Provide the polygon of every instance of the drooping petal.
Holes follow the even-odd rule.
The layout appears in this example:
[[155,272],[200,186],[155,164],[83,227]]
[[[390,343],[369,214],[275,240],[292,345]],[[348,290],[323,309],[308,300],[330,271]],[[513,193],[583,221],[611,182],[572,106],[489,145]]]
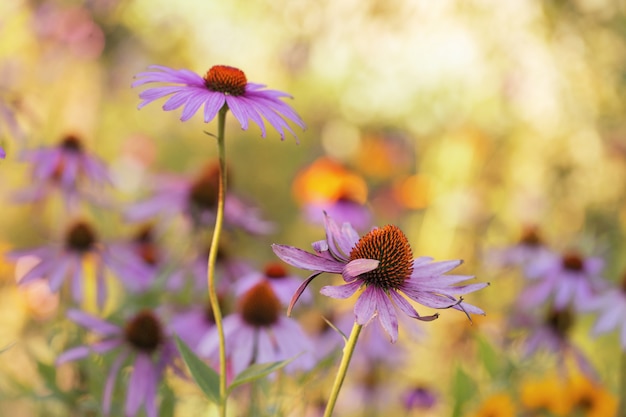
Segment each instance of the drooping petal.
[[315,272],[310,276],[298,287],[296,291],[292,297],[288,307],[287,314],[289,317],[291,314],[291,312],[296,303],[312,280],[322,273],[320,272]]
[[389,336],[391,343],[396,343],[398,336],[398,322],[395,308],[391,301],[385,292],[377,288],[374,292],[378,319],[384,330]]
[[[354,308],[356,323],[360,325],[365,325],[369,323],[376,313],[377,307],[377,292],[381,290],[373,286],[368,286],[363,292],[356,301]],[[348,284],[345,286],[353,285],[355,284]]]
[[344,267],[344,263],[315,255],[298,248],[290,246],[277,244],[273,244],[272,249],[279,258],[290,265],[303,269],[315,271],[320,271],[332,273],[341,273]]
[[113,362],[109,371],[105,384],[102,403],[103,403],[103,414],[108,417],[110,414],[112,396],[115,385],[116,379],[124,362],[128,356],[129,352],[128,350],[123,350]]
[[326,296],[333,298],[343,299],[347,298],[351,296],[361,287],[362,283],[359,281],[353,281],[353,282],[346,284],[338,286],[326,286],[321,289],[320,293]]
[[135,416],[137,413],[140,407],[145,401],[147,388],[150,383],[150,378],[152,378],[152,369],[153,365],[149,356],[145,353],[138,353],[135,358],[133,370],[129,380],[126,398],[125,411],[126,416]]

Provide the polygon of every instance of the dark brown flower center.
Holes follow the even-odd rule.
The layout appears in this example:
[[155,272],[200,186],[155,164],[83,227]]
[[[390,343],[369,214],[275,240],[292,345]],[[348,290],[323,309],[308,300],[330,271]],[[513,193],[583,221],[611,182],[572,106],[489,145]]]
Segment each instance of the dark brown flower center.
[[538,228],[533,226],[529,226],[522,233],[520,240],[520,244],[525,246],[534,247],[542,246],[543,242],[541,236],[540,236]]
[[152,311],[148,310],[143,310],[133,317],[126,325],[124,332],[126,340],[136,349],[147,353],[152,353],[158,348],[163,341],[164,337],[161,323]]
[[562,264],[563,268],[570,271],[579,272],[583,270],[584,266],[584,261],[582,257],[578,253],[574,252],[570,252],[563,255],[562,260]]
[[278,298],[267,281],[264,280],[247,291],[242,297],[239,302],[239,310],[245,322],[256,327],[266,327],[276,323],[278,320],[281,308],[281,304]]
[[565,338],[572,327],[574,323],[574,317],[570,310],[551,310],[548,314],[546,318],[546,323],[560,338]]
[[350,253],[350,260],[363,259],[371,259],[380,261],[379,266],[372,271],[360,275],[360,278],[368,285],[374,285],[385,290],[392,289],[397,289],[405,280],[409,278],[413,270],[413,254],[407,238],[404,234],[398,227],[392,225],[388,225],[379,229],[374,229],[360,239]]
[[244,94],[247,81],[245,74],[240,70],[234,67],[218,65],[209,69],[204,78],[206,86],[209,90],[235,96],[240,96]]
[[95,232],[86,222],[78,222],[71,226],[66,233],[65,240],[65,246],[67,250],[83,253],[92,250],[97,240]]
[[83,153],[83,146],[81,140],[77,136],[73,135],[67,135],[60,141],[59,147],[66,151],[76,153]]
[[264,269],[265,276],[271,279],[281,279],[287,277],[287,271],[284,266],[278,263],[270,263],[265,266],[265,271]]
[[214,209],[217,205],[219,186],[219,166],[215,164],[211,164],[205,168],[192,184],[189,193],[189,201],[193,210],[196,210],[200,212]]
[[157,265],[159,258],[159,252],[154,240],[152,225],[147,225],[138,230],[134,238],[137,253],[142,260],[147,264],[152,265]]

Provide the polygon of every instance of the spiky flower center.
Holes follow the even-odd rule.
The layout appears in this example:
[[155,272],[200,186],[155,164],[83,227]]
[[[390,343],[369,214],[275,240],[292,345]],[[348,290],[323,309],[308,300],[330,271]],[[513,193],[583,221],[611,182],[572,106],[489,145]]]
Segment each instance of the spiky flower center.
[[281,279],[287,277],[287,272],[284,266],[278,263],[270,263],[265,266],[264,274],[267,278],[274,279]]
[[67,231],[65,237],[65,246],[68,250],[81,253],[84,253],[92,250],[97,240],[95,232],[86,222],[81,221],[71,226]]
[[244,72],[236,68],[229,66],[218,65],[209,69],[204,78],[206,86],[209,90],[235,96],[242,96],[245,92],[245,88],[247,84],[247,80]]
[[572,327],[574,322],[574,317],[572,313],[568,310],[551,310],[548,314],[546,319],[546,323],[560,338],[565,338]]
[[138,350],[148,353],[152,353],[160,346],[164,339],[163,330],[162,326],[159,320],[151,310],[142,310],[131,319],[126,325],[124,329],[125,340]]
[[67,135],[60,141],[59,147],[65,151],[75,153],[83,153],[83,146],[81,140],[77,136],[73,135]]
[[350,253],[350,260],[363,259],[374,259],[380,262],[378,267],[372,271],[360,275],[360,278],[368,285],[374,285],[384,290],[397,289],[403,282],[409,278],[413,270],[413,254],[407,238],[399,228],[393,225],[388,225],[382,228],[374,229],[360,239]]
[[578,253],[574,252],[570,252],[563,255],[562,260],[562,265],[564,269],[575,272],[581,272],[584,268],[584,261],[582,257]]
[[239,310],[245,322],[255,327],[267,327],[275,324],[278,320],[281,308],[281,303],[268,282],[264,280],[254,286],[245,293],[239,302]]
[[193,209],[200,211],[211,210],[215,208],[217,204],[219,188],[219,166],[212,164],[205,168],[192,184],[189,193],[189,201]]

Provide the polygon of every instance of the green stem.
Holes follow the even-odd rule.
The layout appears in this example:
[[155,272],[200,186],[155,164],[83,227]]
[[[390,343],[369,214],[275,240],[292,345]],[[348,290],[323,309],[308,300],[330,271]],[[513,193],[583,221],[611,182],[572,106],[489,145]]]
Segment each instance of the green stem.
[[350,363],[362,326],[355,322],[351,331],[349,338],[344,346],[342,359],[338,369],[329,399],[327,403],[325,412],[323,417],[331,417],[336,402]]
[[219,386],[220,396],[220,400],[219,409],[221,417],[226,417],[226,353],[222,314],[220,308],[215,282],[215,270],[223,221],[227,179],[226,174],[225,143],[224,137],[225,127],[225,120],[228,109],[225,105],[219,112],[218,117],[218,133],[217,137],[219,166],[219,180],[217,210],[211,245],[208,260],[208,284],[209,298],[219,339],[219,371],[220,382]]
[[626,417],[626,351],[622,351],[621,355],[620,374],[619,389],[621,390],[618,410],[617,417]]

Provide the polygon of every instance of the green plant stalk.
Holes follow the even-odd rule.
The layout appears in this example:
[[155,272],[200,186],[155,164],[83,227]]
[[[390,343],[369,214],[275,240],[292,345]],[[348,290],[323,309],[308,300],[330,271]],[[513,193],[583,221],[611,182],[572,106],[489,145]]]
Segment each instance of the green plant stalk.
[[353,326],[349,337],[343,349],[343,354],[335,379],[328,402],[327,401],[325,412],[323,417],[331,417],[334,408],[351,360],[362,326],[355,322]]
[[224,216],[224,211],[227,179],[226,172],[225,141],[224,139],[226,114],[228,110],[228,106],[223,106],[220,110],[218,116],[218,133],[217,138],[219,165],[219,179],[217,209],[213,234],[208,259],[208,286],[209,298],[218,334],[219,342],[219,376],[220,380],[219,387],[220,396],[219,413],[221,417],[226,417],[227,390],[226,377],[226,351],[222,315],[219,304],[215,281],[215,270]]
[[619,384],[619,388],[621,392],[619,396],[619,404],[618,408],[617,417],[626,417],[626,350],[621,352],[620,377]]

